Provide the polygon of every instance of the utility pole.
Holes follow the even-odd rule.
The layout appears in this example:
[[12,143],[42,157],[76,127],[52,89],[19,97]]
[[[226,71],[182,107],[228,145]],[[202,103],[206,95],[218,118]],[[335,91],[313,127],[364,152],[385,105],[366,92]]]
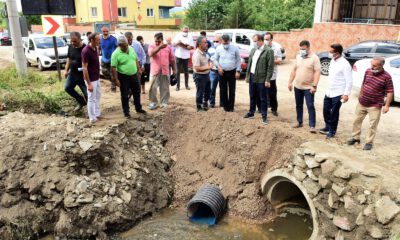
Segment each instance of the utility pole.
[[10,27],[14,58],[16,66],[17,71],[20,77],[21,76],[26,76],[27,74],[27,66],[26,59],[22,42],[22,38],[20,26],[16,0],[7,0],[6,3],[7,7],[7,11]]

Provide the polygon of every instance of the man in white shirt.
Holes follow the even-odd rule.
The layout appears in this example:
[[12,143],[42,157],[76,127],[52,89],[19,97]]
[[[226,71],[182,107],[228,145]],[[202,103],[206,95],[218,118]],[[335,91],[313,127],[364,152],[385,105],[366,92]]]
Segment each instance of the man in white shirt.
[[325,94],[323,110],[325,125],[324,129],[320,129],[320,133],[325,134],[327,139],[333,138],[335,136],[339,120],[339,111],[342,104],[348,101],[351,92],[352,86],[352,70],[351,66],[347,60],[342,56],[343,48],[341,44],[331,44],[330,55],[331,60],[329,70],[329,84]]
[[186,25],[183,29],[183,32],[179,34],[174,38],[173,45],[176,49],[175,50],[176,63],[177,75],[177,85],[176,90],[179,91],[180,89],[180,79],[181,69],[182,67],[184,73],[185,79],[185,86],[187,90],[190,90],[188,83],[189,80],[188,63],[190,56],[190,50],[192,50],[194,45],[193,38],[189,33],[189,29]]

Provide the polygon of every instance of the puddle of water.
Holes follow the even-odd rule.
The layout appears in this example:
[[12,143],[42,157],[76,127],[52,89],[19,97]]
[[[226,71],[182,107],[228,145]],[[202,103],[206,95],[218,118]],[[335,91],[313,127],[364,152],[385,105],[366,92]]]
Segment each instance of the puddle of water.
[[297,240],[308,239],[312,232],[312,220],[309,215],[288,213],[284,213],[272,221],[268,223],[257,225],[249,224],[241,222],[231,217],[224,217],[216,226],[210,227],[189,222],[185,212],[181,210],[171,209],[167,209],[142,222],[129,231],[121,234],[115,239],[130,240],[222,240]]

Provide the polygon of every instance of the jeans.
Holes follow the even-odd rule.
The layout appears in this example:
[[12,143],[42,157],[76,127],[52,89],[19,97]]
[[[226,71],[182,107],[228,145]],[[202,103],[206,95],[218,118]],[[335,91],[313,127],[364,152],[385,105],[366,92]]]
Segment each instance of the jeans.
[[[218,84],[219,80],[220,82],[220,77],[218,73],[218,72],[211,71],[210,74],[211,88],[210,101],[210,105],[215,106],[215,101],[216,91]],[[220,106],[222,106],[221,94],[219,94],[220,96]]]
[[342,104],[341,100],[341,96],[330,98],[326,96],[325,96],[324,100],[323,109],[323,113],[325,124],[325,128],[328,129],[331,134],[335,135],[336,133],[337,128],[339,120],[339,112]]
[[[88,96],[87,95],[87,88],[85,83],[84,80],[78,81],[75,79],[70,75],[67,76],[66,82],[64,87],[66,92],[78,102],[81,106],[85,106],[87,103]],[[83,98],[75,89],[76,86],[78,86],[82,92],[83,94]]]
[[210,98],[210,81],[209,74],[200,74],[194,73],[193,75],[194,81],[196,85],[196,103],[197,107],[201,106],[203,104],[209,103],[208,102]]
[[250,105],[250,108],[249,113],[253,115],[255,115],[254,114],[256,110],[257,100],[259,100],[261,111],[262,117],[267,117],[267,110],[268,92],[268,88],[266,88],[264,83],[255,83],[254,80],[254,75],[252,74],[250,75],[249,84]]
[[121,99],[123,111],[125,116],[129,115],[129,94],[132,93],[133,95],[134,102],[135,108],[136,111],[140,111],[142,108],[140,96],[141,91],[140,90],[140,84],[136,74],[135,74],[131,76],[123,74],[118,72],[118,78],[120,82],[120,85]]
[[314,94],[311,94],[310,90],[308,89],[303,90],[301,89],[294,88],[296,107],[297,119],[298,123],[302,124],[303,122],[303,112],[304,98],[305,98],[309,116],[309,126],[311,127],[315,127],[316,123],[316,116],[314,104]]
[[220,77],[220,91],[221,95],[222,103],[223,106],[225,111],[234,111],[235,98],[236,82],[235,73],[236,73],[235,69],[230,71],[224,71],[223,75],[221,76]]
[[100,80],[96,80],[98,81],[91,81],[92,86],[93,86],[93,92],[87,91],[88,95],[88,101],[87,106],[88,110],[88,114],[90,121],[94,122],[98,120],[96,119],[101,116],[100,107],[101,87]]
[[269,106],[271,107],[271,111],[277,111],[278,107],[277,94],[277,89],[276,80],[271,80],[270,83],[270,88],[268,90],[268,94]]
[[179,90],[180,86],[180,80],[181,68],[183,69],[185,80],[185,87],[189,87],[189,78],[188,63],[189,59],[182,59],[177,57],[176,60],[176,69],[177,87]]

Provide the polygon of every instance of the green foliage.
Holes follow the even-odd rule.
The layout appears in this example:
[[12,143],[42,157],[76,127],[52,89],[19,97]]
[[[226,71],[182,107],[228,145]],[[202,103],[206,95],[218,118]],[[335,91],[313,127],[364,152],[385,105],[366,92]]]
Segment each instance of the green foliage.
[[208,0],[194,0],[189,6],[184,22],[192,28],[197,29],[243,28],[247,28],[260,30],[281,31],[287,31],[291,29],[296,29],[310,27],[312,26],[315,1],[305,0],[307,1],[295,0]]
[[0,103],[5,104],[7,110],[13,111],[21,109],[25,109],[26,112],[37,113],[59,113],[63,107],[71,106],[75,103],[73,101],[64,91],[63,86],[64,82],[59,82],[55,74],[49,76],[45,76],[40,73],[30,70],[26,78],[19,77],[15,68],[9,67],[0,71]]

